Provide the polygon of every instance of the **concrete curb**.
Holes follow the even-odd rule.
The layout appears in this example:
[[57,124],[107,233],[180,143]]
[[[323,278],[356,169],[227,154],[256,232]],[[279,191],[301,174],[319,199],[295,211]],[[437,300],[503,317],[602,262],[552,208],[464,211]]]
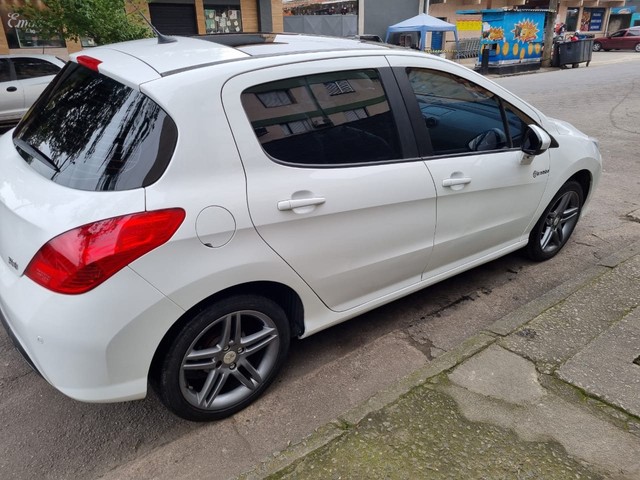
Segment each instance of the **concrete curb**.
[[597,265],[586,270],[576,277],[565,282],[542,296],[535,299],[503,317],[490,326],[486,330],[471,337],[458,346],[433,360],[423,367],[353,408],[333,421],[319,428],[313,433],[301,441],[274,455],[249,471],[235,478],[246,480],[262,479],[274,474],[343,435],[351,428],[369,415],[391,404],[414,388],[445,372],[449,371],[466,360],[495,343],[498,339],[511,333],[537,317],[546,310],[553,307],[623,262],[640,253],[640,240],[622,249],[618,252],[600,261]]

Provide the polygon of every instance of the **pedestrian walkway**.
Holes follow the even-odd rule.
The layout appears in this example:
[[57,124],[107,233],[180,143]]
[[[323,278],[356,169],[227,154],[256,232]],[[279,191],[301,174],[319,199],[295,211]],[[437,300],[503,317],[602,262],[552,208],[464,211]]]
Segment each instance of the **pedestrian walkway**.
[[417,478],[442,479],[640,479],[640,241],[499,320],[495,324],[344,415],[240,477],[244,479],[266,478],[273,479],[394,479]]

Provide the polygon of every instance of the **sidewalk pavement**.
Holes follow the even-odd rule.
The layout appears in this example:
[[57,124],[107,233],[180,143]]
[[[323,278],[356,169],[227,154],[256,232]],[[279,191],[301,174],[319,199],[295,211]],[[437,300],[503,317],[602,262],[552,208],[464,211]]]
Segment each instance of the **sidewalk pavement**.
[[419,370],[318,430],[300,443],[292,445],[238,478],[245,479],[397,479],[414,478],[447,479],[640,479],[640,242],[636,242],[571,280],[509,314],[453,350],[438,357]]
[[[599,52],[593,52],[591,61],[589,63],[589,67],[596,67],[613,64],[640,60],[640,56],[635,51],[614,51],[606,52],[603,51]],[[556,71],[560,71],[560,67],[547,67],[536,70],[503,75],[492,73],[485,76],[492,78],[499,78],[507,76],[532,74],[537,73]],[[454,61],[471,69],[475,68],[477,61],[477,57],[455,60]],[[582,69],[587,68],[586,61],[578,64],[577,68]],[[567,69],[572,71],[572,68]]]

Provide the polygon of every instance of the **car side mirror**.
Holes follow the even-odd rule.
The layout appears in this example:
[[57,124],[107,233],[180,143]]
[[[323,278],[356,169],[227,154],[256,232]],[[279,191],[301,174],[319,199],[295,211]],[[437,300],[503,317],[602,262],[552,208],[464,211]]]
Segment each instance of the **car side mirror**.
[[524,135],[524,140],[521,148],[524,154],[524,155],[520,163],[524,165],[531,164],[535,156],[539,155],[547,151],[551,144],[551,138],[547,132],[537,125],[529,125]]

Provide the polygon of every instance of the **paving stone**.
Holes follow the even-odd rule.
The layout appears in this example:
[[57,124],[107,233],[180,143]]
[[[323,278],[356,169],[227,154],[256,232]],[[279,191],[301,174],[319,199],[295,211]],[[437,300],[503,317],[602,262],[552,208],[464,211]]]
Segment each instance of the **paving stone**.
[[640,364],[632,362],[640,357],[640,308],[636,308],[633,312],[597,338],[581,351],[564,364],[556,373],[559,378],[583,390],[588,394],[599,398],[608,403],[616,406],[635,416],[640,417]]
[[499,342],[502,346],[535,362],[540,370],[546,373],[551,373],[562,364],[577,353],[594,339],[623,317],[626,313],[640,305],[640,283],[637,276],[640,261],[640,257],[636,256],[569,296],[565,301],[546,311],[530,322]]

